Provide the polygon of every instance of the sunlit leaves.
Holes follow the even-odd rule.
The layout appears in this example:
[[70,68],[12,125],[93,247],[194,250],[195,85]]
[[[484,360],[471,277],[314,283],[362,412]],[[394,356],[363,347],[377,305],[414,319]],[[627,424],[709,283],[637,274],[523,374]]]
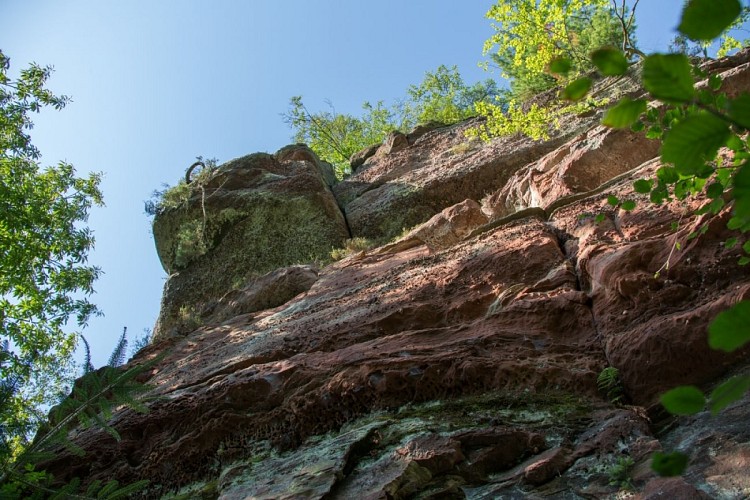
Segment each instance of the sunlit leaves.
[[677,30],[694,40],[710,41],[722,34],[734,21],[740,15],[741,7],[739,0],[690,0],[683,11],[682,18]]
[[[94,243],[92,232],[84,225],[91,207],[101,203],[98,173],[80,179],[71,165],[64,163],[44,168],[35,160],[40,156],[27,134],[31,126],[30,114],[46,106],[62,108],[69,99],[56,97],[43,87],[51,71],[34,65],[22,71],[19,79],[12,81],[7,74],[9,60],[0,52],[0,87],[2,91],[0,102],[0,280],[0,340],[10,341],[11,348],[3,350],[7,355],[0,365],[3,380],[14,381],[0,406],[0,419],[9,440],[24,441],[36,421],[34,411],[42,404],[51,404],[69,374],[70,356],[75,347],[75,336],[65,328],[85,323],[97,309],[85,299],[93,290],[92,285],[100,273],[98,268],[86,265],[87,256]],[[0,460],[3,454],[8,450],[0,450]]]
[[679,103],[691,101],[695,93],[690,62],[684,54],[656,54],[648,57],[644,60],[643,75],[643,83],[645,88],[656,98],[669,103],[675,102]]
[[602,119],[602,123],[607,126],[615,128],[626,128],[632,126],[646,110],[647,104],[645,100],[641,99],[633,100],[629,98],[624,98],[613,107],[608,110]]
[[736,304],[731,308],[718,314],[717,316],[709,326],[709,344],[712,349],[721,350],[727,352],[732,352],[740,348],[750,341],[750,301],[743,301]]
[[665,408],[671,413],[677,415],[688,415],[697,413],[703,410],[706,402],[703,394],[697,387],[691,386],[681,386],[668,391],[660,396],[660,401]]
[[621,76],[628,70],[628,62],[623,53],[619,50],[609,47],[596,50],[591,55],[592,61],[599,71],[606,76]]
[[705,170],[706,161],[716,155],[719,148],[724,145],[730,133],[729,126],[724,120],[707,112],[701,111],[690,116],[676,125],[667,136],[663,144],[661,155],[663,161],[674,164],[678,172],[683,175],[698,175]]

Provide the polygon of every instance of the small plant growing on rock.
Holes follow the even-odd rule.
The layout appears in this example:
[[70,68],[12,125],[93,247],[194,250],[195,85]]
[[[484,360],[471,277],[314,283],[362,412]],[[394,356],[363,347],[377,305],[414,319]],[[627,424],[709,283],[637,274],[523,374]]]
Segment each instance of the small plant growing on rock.
[[199,171],[195,172],[189,184],[183,178],[174,186],[163,184],[163,189],[153,191],[151,198],[144,202],[144,210],[147,215],[151,216],[155,216],[165,211],[180,208],[186,204],[195,189],[199,189],[210,179],[217,167],[218,161],[216,158],[212,158],[204,160],[202,156],[197,156],[196,160],[206,166]]
[[349,239],[344,242],[344,247],[335,249],[330,252],[330,256],[334,261],[338,261],[356,253],[366,251],[373,248],[374,244],[371,240],[361,237],[357,237],[355,238]]
[[610,485],[615,486],[621,489],[625,489],[629,490],[633,489],[633,485],[631,475],[631,471],[635,463],[633,459],[629,456],[622,456],[617,459],[607,470]]
[[607,367],[602,370],[597,378],[597,386],[599,390],[611,403],[616,404],[621,403],[624,395],[624,389],[619,374],[619,369],[612,367]]
[[204,225],[201,220],[190,220],[183,223],[180,228],[177,235],[177,246],[175,254],[175,264],[181,268],[185,268],[188,264],[206,253],[209,249],[205,236]]
[[179,318],[185,328],[192,329],[197,328],[203,324],[201,320],[198,312],[195,307],[191,306],[184,305],[179,308]]

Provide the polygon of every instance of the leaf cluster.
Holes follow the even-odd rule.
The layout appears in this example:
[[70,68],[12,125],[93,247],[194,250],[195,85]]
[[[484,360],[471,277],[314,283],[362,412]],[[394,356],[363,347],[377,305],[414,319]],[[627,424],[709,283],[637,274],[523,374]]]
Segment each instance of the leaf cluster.
[[[627,18],[624,5],[621,13],[607,0],[502,0],[490,8],[485,16],[493,22],[492,26],[495,32],[484,44],[484,52],[491,60],[485,65],[497,67],[511,83],[510,98],[521,101],[556,86],[561,82],[591,71],[593,66],[588,53],[602,46],[622,46],[625,39],[632,41],[635,26],[632,14]],[[555,60],[565,58],[568,65],[566,71],[550,72],[549,68]]]
[[61,110],[70,99],[65,96],[56,96],[44,86],[52,71],[33,64],[14,79],[9,76],[10,60],[0,50],[0,343],[0,378],[3,382],[0,399],[0,458],[15,456],[26,443],[42,405],[52,403],[73,372],[70,357],[76,344],[76,334],[65,330],[71,322],[83,327],[91,315],[98,314],[98,309],[86,299],[93,291],[93,283],[101,273],[99,268],[87,264],[88,253],[94,245],[93,233],[85,226],[91,207],[102,204],[100,173],[78,178],[73,166],[64,162],[45,168],[39,164],[40,152],[31,142],[32,115],[49,106]]
[[613,367],[605,367],[600,373],[597,378],[597,386],[600,392],[604,394],[611,403],[621,403],[624,396],[624,390],[618,369]]

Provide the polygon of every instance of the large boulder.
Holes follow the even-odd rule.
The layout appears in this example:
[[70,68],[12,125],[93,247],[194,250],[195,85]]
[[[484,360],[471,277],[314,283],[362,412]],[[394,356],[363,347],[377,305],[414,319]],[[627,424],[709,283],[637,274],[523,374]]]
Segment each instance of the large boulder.
[[339,247],[349,235],[346,223],[329,187],[335,180],[330,165],[320,161],[310,149],[304,146],[289,146],[274,154],[257,153],[233,160],[221,166],[206,180],[184,187],[188,192],[187,198],[181,206],[164,211],[155,217],[153,231],[157,251],[164,268],[169,274],[155,331],[155,338],[184,333],[200,325],[202,309],[231,290],[243,288],[249,280],[283,267],[325,259],[333,247]]

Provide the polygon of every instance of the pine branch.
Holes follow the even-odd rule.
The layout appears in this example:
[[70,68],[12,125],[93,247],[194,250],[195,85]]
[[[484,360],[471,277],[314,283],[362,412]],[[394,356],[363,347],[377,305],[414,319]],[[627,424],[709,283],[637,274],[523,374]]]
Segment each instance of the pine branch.
[[107,365],[111,367],[116,367],[120,366],[124,363],[127,350],[127,341],[126,337],[127,331],[127,327],[123,327],[123,332],[109,359]]
[[82,334],[81,337],[84,343],[85,353],[83,369],[83,375],[87,375],[89,373],[94,371],[93,365],[91,361],[91,355],[90,346],[86,338]]

